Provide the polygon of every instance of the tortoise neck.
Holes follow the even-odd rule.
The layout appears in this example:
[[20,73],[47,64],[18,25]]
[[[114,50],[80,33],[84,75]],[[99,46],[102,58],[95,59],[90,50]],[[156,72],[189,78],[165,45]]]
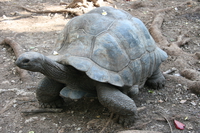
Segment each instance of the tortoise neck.
[[60,82],[63,83],[64,83],[68,80],[70,80],[70,78],[75,76],[76,74],[75,69],[70,66],[66,66],[62,64],[58,63],[55,61],[54,61],[47,57],[45,57],[44,60],[43,68],[40,72],[44,74],[46,76],[50,78]]

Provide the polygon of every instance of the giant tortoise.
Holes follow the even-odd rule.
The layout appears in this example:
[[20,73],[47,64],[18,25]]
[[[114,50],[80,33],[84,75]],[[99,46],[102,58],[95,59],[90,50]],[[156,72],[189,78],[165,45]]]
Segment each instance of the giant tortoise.
[[163,88],[165,83],[165,79],[159,68],[161,63],[167,59],[167,54],[157,46],[154,40],[145,26],[138,18],[133,17],[128,13],[122,10],[115,9],[111,7],[99,7],[83,15],[75,17],[68,22],[59,38],[53,51],[57,51],[57,54],[48,56],[35,52],[25,52],[17,59],[16,64],[18,67],[35,72],[39,72],[45,75],[45,78],[40,82],[36,91],[36,95],[39,102],[42,107],[57,107],[62,100],[62,97],[66,98],[77,99],[85,97],[96,96],[101,104],[106,107],[112,112],[119,115],[119,123],[126,125],[133,122],[137,112],[137,108],[134,102],[134,97],[138,92],[140,88],[146,84],[153,88]]

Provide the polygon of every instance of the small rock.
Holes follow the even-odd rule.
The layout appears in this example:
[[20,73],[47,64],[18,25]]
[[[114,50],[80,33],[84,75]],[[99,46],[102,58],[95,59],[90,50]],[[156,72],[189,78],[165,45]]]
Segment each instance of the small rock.
[[15,83],[15,80],[11,80],[11,83]]
[[192,105],[196,106],[197,104],[193,101],[189,103],[193,104]]
[[177,84],[176,87],[182,87],[182,85],[181,84]]
[[26,120],[25,119],[25,123],[28,123],[33,121],[38,120],[38,117],[32,117],[30,118]]
[[181,100],[180,103],[182,104],[186,102],[188,100]]
[[77,131],[81,130],[81,127],[77,127],[76,129]]
[[6,80],[7,81],[4,81],[0,84],[10,84],[10,82]]
[[40,120],[44,121],[46,118],[47,117],[44,117],[40,118]]
[[159,101],[158,99],[158,103],[163,103],[164,101],[160,99]]
[[55,51],[54,50],[53,55],[58,55],[58,53],[59,52]]
[[6,15],[3,15],[2,17],[3,19],[7,19]]
[[180,76],[180,74],[178,73],[176,74],[173,75],[175,76]]
[[2,48],[2,51],[6,51],[6,48]]

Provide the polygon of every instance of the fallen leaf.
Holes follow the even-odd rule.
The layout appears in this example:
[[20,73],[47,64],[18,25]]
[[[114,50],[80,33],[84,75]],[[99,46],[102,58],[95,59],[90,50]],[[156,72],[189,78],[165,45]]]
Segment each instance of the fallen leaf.
[[58,53],[59,52],[55,51],[54,50],[53,55],[58,55]]
[[151,90],[148,90],[149,93],[153,93],[155,91]]
[[183,130],[184,130],[185,126],[184,124],[176,120],[174,120],[175,127],[178,129]]
[[186,116],[184,120],[188,120],[188,116]]
[[102,15],[105,15],[103,16],[107,15],[107,12],[103,10]]

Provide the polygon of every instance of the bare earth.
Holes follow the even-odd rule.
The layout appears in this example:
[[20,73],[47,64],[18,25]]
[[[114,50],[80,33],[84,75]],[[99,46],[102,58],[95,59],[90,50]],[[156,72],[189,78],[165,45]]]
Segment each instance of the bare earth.
[[[130,128],[126,129],[112,120],[110,120],[110,112],[99,103],[97,99],[84,99],[76,101],[68,101],[62,113],[36,113],[27,115],[20,112],[36,108],[38,104],[34,94],[37,83],[43,78],[42,74],[29,72],[31,79],[26,82],[22,82],[18,73],[17,68],[14,63],[16,58],[12,49],[9,45],[1,44],[0,47],[0,133],[7,133],[77,133],[116,132],[126,130],[138,130],[157,131],[167,133],[174,131],[174,133],[200,133],[200,103],[199,94],[192,93],[188,85],[183,77],[178,80],[175,78],[166,77],[166,85],[165,89],[159,90],[153,90],[147,87],[141,90],[135,101],[139,110],[138,118],[135,123]],[[144,22],[149,29],[156,15],[155,10],[170,8],[165,14],[161,29],[162,35],[166,38],[169,43],[175,42],[177,37],[181,34],[185,34],[190,40],[184,45],[179,48],[189,54],[181,53],[169,55],[168,60],[161,65],[161,70],[164,72],[174,67],[178,69],[173,73],[178,75],[184,69],[191,69],[195,71],[198,76],[190,81],[199,81],[200,77],[199,73],[200,69],[200,60],[197,60],[190,55],[200,51],[200,2],[194,0],[189,3],[184,3],[188,0],[142,0],[142,2],[135,0],[128,1],[118,0],[110,0],[102,4],[104,5],[116,7],[127,11]],[[24,51],[36,51],[48,55],[52,50],[59,34],[66,24],[73,16],[62,13],[31,13],[21,8],[21,6],[39,10],[50,9],[65,9],[65,5],[60,5],[60,0],[0,0],[0,43],[7,37],[13,37],[14,41],[20,44]],[[181,131],[175,128],[173,121],[174,119],[180,121],[186,125],[185,129]],[[68,4],[72,0],[63,0]],[[161,44],[158,45],[165,50]]]

